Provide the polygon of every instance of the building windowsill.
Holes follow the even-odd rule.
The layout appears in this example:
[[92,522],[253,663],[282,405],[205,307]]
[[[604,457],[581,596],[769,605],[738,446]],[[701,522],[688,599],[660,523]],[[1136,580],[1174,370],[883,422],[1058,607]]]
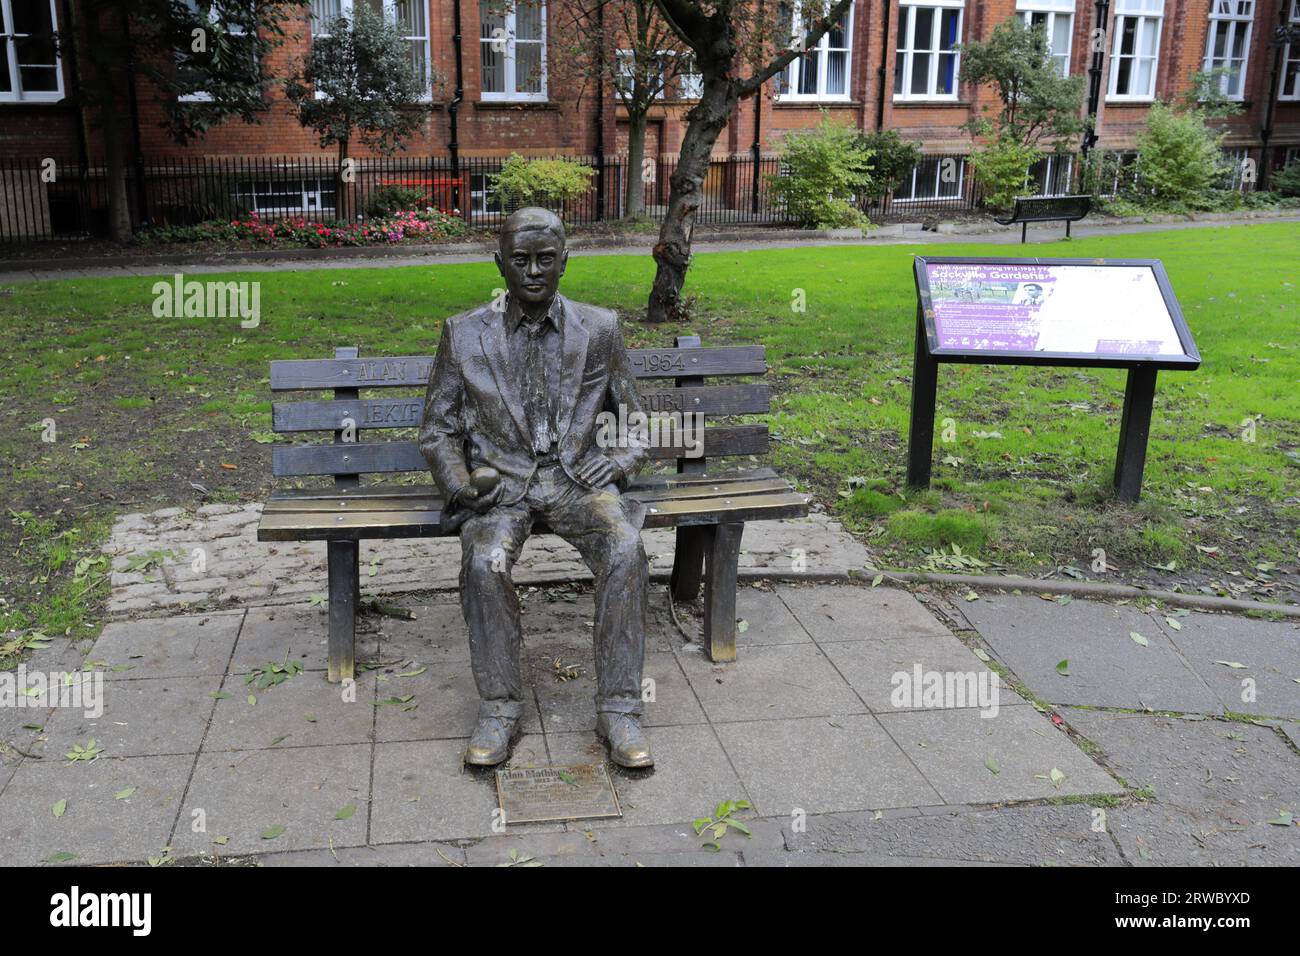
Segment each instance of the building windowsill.
[[945,99],[895,99],[891,101],[892,109],[927,108],[952,108],[969,109],[972,105],[970,101]]
[[529,100],[477,100],[473,103],[476,109],[485,110],[527,110],[554,111],[558,110],[558,106],[551,101]]
[[809,99],[789,100],[777,99],[772,102],[773,109],[822,109],[860,108],[864,104],[860,100],[826,99]]

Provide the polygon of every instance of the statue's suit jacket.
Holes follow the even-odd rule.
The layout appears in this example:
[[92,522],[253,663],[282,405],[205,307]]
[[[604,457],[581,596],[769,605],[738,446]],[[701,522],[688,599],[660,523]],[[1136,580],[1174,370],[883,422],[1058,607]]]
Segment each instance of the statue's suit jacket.
[[[486,465],[499,471],[504,487],[500,504],[512,504],[523,498],[536,467],[522,399],[522,382],[518,370],[511,368],[505,312],[485,305],[447,319],[430,374],[418,444],[438,486],[448,501],[468,480],[470,470]],[[627,416],[643,411],[615,312],[556,296],[562,311],[563,344],[556,420],[561,466],[574,483],[599,491],[577,479],[583,464],[594,455],[606,455],[622,469],[624,486],[644,460],[648,448],[634,440],[604,449],[597,444],[598,415],[604,411]],[[624,498],[629,518],[639,527],[644,510]]]

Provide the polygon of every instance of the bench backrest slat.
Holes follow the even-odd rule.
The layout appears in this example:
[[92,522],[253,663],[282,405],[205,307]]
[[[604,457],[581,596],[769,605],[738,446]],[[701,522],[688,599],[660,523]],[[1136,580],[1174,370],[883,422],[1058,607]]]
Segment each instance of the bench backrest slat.
[[[419,426],[423,411],[423,397],[405,396],[396,398],[297,402],[275,402],[272,407],[273,430],[282,433],[341,429],[345,420],[350,419],[358,429],[408,428]],[[731,385],[639,390],[646,412],[696,412],[708,415],[735,415],[767,413],[770,409],[769,386],[762,384],[743,383]]]
[[[276,447],[272,451],[273,474],[277,477],[324,475],[352,475],[427,470],[427,465],[415,441],[384,441],[335,444],[304,444]],[[704,429],[703,449],[705,457],[747,456],[767,453],[769,442],[767,425],[741,425],[737,426],[709,426]],[[652,460],[676,459],[682,453],[678,447],[651,447],[649,455]]]
[[1091,204],[1091,197],[1086,195],[1080,196],[1034,197],[1016,198],[1013,221],[1046,221],[1083,218],[1089,211]]
[[[281,360],[271,362],[271,388],[273,392],[303,390],[402,387],[424,387],[427,383],[433,360],[432,355],[339,359]],[[765,352],[763,346],[734,346],[702,349],[629,349],[628,353],[634,374],[639,378],[762,374],[766,371]]]

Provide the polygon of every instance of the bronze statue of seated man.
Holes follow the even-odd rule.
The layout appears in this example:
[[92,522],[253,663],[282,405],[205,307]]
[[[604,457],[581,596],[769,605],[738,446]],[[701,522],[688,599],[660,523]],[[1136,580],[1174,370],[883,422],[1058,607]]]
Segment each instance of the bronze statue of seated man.
[[504,762],[520,732],[523,703],[520,608],[510,572],[535,523],[541,522],[576,547],[595,576],[595,642],[597,731],[608,743],[612,761],[626,767],[650,767],[654,761],[640,724],[648,567],[639,532],[645,509],[620,493],[646,456],[644,441],[624,440],[621,447],[601,447],[600,413],[642,414],[616,313],[567,299],[557,293],[567,262],[564,226],[557,215],[541,208],[524,208],[507,217],[495,259],[507,287],[507,296],[446,320],[428,385],[419,443],[445,501],[444,526],[461,528],[460,600],[469,635],[473,674],[481,700],[478,721],[465,755],[465,763],[488,766]]

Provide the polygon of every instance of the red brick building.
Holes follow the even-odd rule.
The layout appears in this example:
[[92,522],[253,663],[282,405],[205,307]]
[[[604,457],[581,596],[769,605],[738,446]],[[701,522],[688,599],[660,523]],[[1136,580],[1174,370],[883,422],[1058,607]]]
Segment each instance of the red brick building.
[[[1300,27],[1300,0],[855,0],[845,20],[758,97],[742,102],[716,145],[719,155],[771,151],[788,131],[814,125],[823,109],[863,130],[894,129],[931,153],[961,153],[971,146],[960,125],[991,101],[992,93],[959,82],[961,42],[986,38],[995,25],[1015,15],[1044,26],[1064,72],[1087,75],[1099,48],[1098,149],[1130,150],[1152,101],[1170,101],[1187,92],[1194,72],[1225,67],[1224,91],[1243,104],[1242,115],[1227,121],[1228,145],[1271,167],[1283,164],[1300,150],[1300,45],[1275,40],[1279,27]],[[626,149],[626,121],[612,91],[569,77],[548,43],[548,0],[518,0],[502,14],[503,0],[311,0],[288,26],[288,38],[262,66],[266,73],[280,76],[310,45],[313,26],[364,3],[384,12],[405,30],[414,62],[433,76],[430,112],[421,132],[404,144],[406,157],[449,157],[454,117],[459,157],[499,157],[516,150],[527,155],[615,155]],[[28,161],[47,156],[93,159],[103,154],[95,122],[66,92],[76,88],[77,46],[94,40],[84,28],[74,44],[57,47],[47,36],[76,22],[76,0],[0,0],[0,158]],[[229,122],[183,148],[170,140],[161,125],[162,107],[152,89],[141,81],[129,117],[141,159],[331,156],[298,123],[276,89],[260,125]],[[672,157],[679,145],[695,82],[688,75],[675,82],[651,114],[646,153]],[[914,199],[939,196],[953,187],[923,163],[902,192]],[[464,81],[459,102],[455,99],[458,56]],[[801,15],[797,0],[790,0],[796,22]]]

